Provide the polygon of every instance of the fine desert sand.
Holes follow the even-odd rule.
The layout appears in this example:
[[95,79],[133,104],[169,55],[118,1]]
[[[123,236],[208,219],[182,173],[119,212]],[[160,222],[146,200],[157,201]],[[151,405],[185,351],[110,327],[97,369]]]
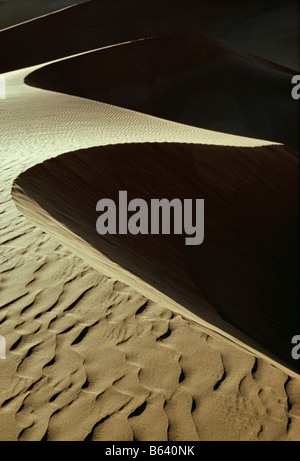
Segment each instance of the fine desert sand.
[[[19,23],[18,15],[0,35],[1,70],[6,82],[6,99],[0,100],[1,116],[1,249],[0,334],[6,341],[6,358],[0,361],[0,441],[300,441],[300,385],[299,362],[291,357],[292,337],[300,333],[298,289],[298,105],[290,97],[290,76],[299,73],[296,36],[297,2],[236,2],[181,1],[149,2],[142,12],[136,0],[128,2],[92,0],[49,14],[35,11]],[[205,241],[200,247],[185,247],[182,235],[99,236],[96,232],[96,202],[102,197],[117,198],[118,190],[127,190],[131,197],[205,198]],[[266,47],[266,37],[274,43]]]

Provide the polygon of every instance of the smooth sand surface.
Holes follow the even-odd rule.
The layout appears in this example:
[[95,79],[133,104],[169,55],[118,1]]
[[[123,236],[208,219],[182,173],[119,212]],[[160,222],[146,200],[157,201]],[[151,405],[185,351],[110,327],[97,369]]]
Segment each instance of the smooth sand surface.
[[[50,164],[79,154],[62,154],[96,147],[96,154],[107,146],[126,143],[181,143],[181,149],[209,145],[211,151],[219,151],[224,146],[238,152],[274,153],[282,164],[282,175],[275,176],[288,188],[282,177],[294,168],[287,165],[287,157],[296,158],[290,150],[271,141],[240,137],[189,126],[88,99],[30,87],[25,84],[23,79],[38,68],[25,68],[6,74],[7,98],[1,101],[1,162],[0,245],[1,257],[0,332],[7,341],[6,360],[0,360],[0,440],[166,440],[175,441],[193,440],[300,440],[300,382],[297,376],[272,359],[259,354],[222,330],[212,329],[210,323],[198,318],[188,319],[186,307],[175,308],[170,299],[163,295],[154,301],[132,286],[120,282],[121,277],[106,276],[106,269],[117,267],[111,262],[103,260],[103,271],[96,270],[77,254],[85,241],[78,237],[78,248],[70,252],[65,234],[62,228],[59,240],[49,236],[59,229],[58,222],[49,218],[47,233],[25,217],[16,208],[11,196],[12,182],[30,167],[27,176],[41,168],[35,165],[47,160],[42,169]],[[22,45],[25,41],[28,24],[16,29],[15,42],[20,45],[19,53],[13,59],[19,69],[29,59],[40,60],[41,50],[48,53],[42,41],[25,54]],[[19,187],[16,197],[35,221],[39,210],[43,215],[45,211]],[[60,58],[57,43],[54,37],[50,60]],[[42,30],[47,31],[47,20],[52,21],[54,14],[43,20]],[[80,52],[73,34],[73,53]],[[49,194],[45,187],[40,196],[48,200]],[[7,30],[0,38],[0,45],[7,37]],[[62,11],[61,21],[69,28]],[[36,178],[35,187],[40,188],[40,181]]]

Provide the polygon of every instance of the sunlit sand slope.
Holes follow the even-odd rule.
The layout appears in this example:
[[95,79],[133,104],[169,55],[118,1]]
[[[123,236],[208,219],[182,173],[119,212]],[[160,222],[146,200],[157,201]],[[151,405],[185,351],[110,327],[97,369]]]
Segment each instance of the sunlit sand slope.
[[36,18],[40,16],[45,15],[64,8],[81,3],[86,0],[26,0],[26,2],[23,0],[0,0],[0,29],[4,29]]

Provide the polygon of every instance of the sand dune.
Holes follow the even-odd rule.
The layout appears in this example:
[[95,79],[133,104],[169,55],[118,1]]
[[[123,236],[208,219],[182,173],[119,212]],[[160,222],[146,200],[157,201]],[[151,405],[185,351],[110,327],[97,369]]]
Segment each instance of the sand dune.
[[295,69],[300,69],[298,46],[298,27],[299,3],[295,0],[279,0],[272,2],[268,0],[230,0],[230,6],[222,0],[165,0],[161,2],[149,0],[140,8],[140,0],[131,0],[127,2],[116,0],[92,0],[61,11],[1,32],[0,39],[0,51],[1,57],[0,72],[23,68],[86,51],[114,44],[153,36],[190,33],[196,34],[203,33],[224,41],[261,57]]
[[[253,341],[258,344],[257,348],[294,370],[300,371],[290,353],[290,342],[299,319],[298,279],[299,275],[297,251],[298,239],[298,156],[282,147],[240,148],[201,145],[151,144],[127,144],[93,149],[65,155],[38,165],[22,174],[15,182],[13,196],[24,215],[58,239],[62,234],[59,222],[92,246],[86,249],[74,235],[72,243],[62,237],[61,241],[98,270],[104,270],[103,258],[93,248],[133,275],[122,276],[118,266],[110,273],[138,289],[153,300],[161,299],[160,292],[200,317],[253,346]],[[200,246],[185,246],[185,235],[115,235],[99,236],[96,231],[96,204],[99,199],[107,197],[118,203],[119,190],[128,191],[128,200],[136,197],[145,199],[149,205],[151,198],[193,198],[205,198],[205,242]],[[58,222],[56,226],[48,214]],[[151,287],[156,289],[154,298]],[[134,276],[142,280],[136,283]],[[238,331],[232,332],[232,324]],[[145,281],[149,287],[143,287]],[[227,321],[227,325],[219,319]]]
[[[7,440],[194,440],[299,440],[299,380],[280,370],[268,360],[261,359],[212,333],[169,309],[167,303],[155,303],[114,278],[107,278],[85,264],[48,235],[32,225],[13,205],[10,194],[12,181],[23,171],[43,160],[63,153],[68,149],[83,149],[97,143],[134,142],[138,139],[144,142],[189,142],[219,145],[268,146],[267,142],[231,136],[178,124],[108,105],[25,86],[23,80],[34,68],[7,74],[8,97],[5,101],[5,118],[2,125],[5,141],[1,150],[1,288],[0,333],[7,339],[7,359],[0,361],[1,374],[0,387],[0,440]],[[16,123],[23,135],[15,137]],[[77,425],[78,417],[85,423]]]
[[86,0],[26,0],[25,4],[23,0],[0,0],[0,11],[1,15],[0,20],[0,29],[7,28],[36,18],[40,16],[45,15],[72,5],[81,3]]
[[43,67],[27,76],[26,83],[50,90],[92,99],[190,125],[252,138],[264,139],[285,144],[295,151],[299,151],[299,138],[297,130],[299,125],[299,113],[297,103],[290,97],[292,72],[288,69],[250,55],[234,48],[222,42],[203,35],[181,35],[147,39],[112,47],[84,54]]
[[[265,361],[258,359],[204,333],[195,325],[174,314],[163,306],[149,301],[121,283],[104,277],[86,266],[44,235],[39,239],[35,233],[35,252],[32,244],[22,259],[10,256],[2,266],[2,271],[17,265],[18,288],[31,292],[0,310],[7,318],[4,332],[11,331],[10,360],[0,361],[1,379],[0,440],[57,440],[111,440],[115,441],[168,440],[279,440],[298,439],[297,395],[299,391],[299,381],[292,379]],[[37,259],[28,264],[29,254]]]

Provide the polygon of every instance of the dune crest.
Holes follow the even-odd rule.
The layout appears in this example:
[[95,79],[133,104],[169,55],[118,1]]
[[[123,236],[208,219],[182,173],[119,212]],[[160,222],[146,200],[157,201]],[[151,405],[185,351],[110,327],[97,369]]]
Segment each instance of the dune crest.
[[[295,236],[298,225],[297,154],[297,101],[290,101],[290,76],[299,73],[298,1],[241,0],[147,0],[141,9],[141,0],[92,0],[48,14],[41,9],[71,4],[60,0],[0,0],[0,12],[11,10],[13,16],[1,18],[12,26],[0,32],[1,70],[7,97],[1,100],[0,239],[0,333],[1,345],[0,376],[0,441],[154,441],[292,441],[300,439],[300,384],[298,362],[291,353],[299,323],[296,250],[299,246]],[[204,244],[192,247],[185,244],[185,235],[130,235],[101,237],[96,230],[96,202],[104,196],[117,197],[120,188],[126,189],[130,200],[139,195],[147,200],[157,196],[205,198]],[[44,16],[31,20],[37,13],[36,6]],[[21,15],[27,22],[15,25]]]
[[89,0],[27,0],[25,6],[23,0],[2,0],[0,3],[1,20],[0,18],[0,30],[21,25],[29,21],[33,21],[40,17],[45,16],[54,12],[60,12],[64,9]]
[[148,114],[157,117],[197,127],[255,139],[263,139],[284,144],[296,151],[300,148],[297,130],[299,123],[299,112],[294,100],[290,97],[292,70],[248,54],[225,43],[204,35],[173,35],[146,39],[114,46],[83,54],[42,67],[27,76],[24,82],[44,89],[86,98]]
[[[295,323],[299,320],[297,291],[298,277],[297,251],[298,237],[297,205],[298,159],[296,154],[283,147],[241,148],[202,145],[168,144],[127,144],[102,147],[66,154],[38,165],[25,172],[14,182],[13,197],[22,213],[74,250],[93,267],[134,287],[156,301],[164,299],[161,293],[210,324],[276,360],[291,370],[299,371],[290,353],[290,344]],[[96,202],[106,197],[118,202],[119,189],[127,191],[130,198],[144,198],[147,202],[151,198],[205,198],[205,241],[200,247],[186,247],[181,235],[113,235],[99,236],[96,231]],[[60,223],[72,232],[63,239]]]
[[[230,0],[230,14],[228,14],[228,4],[222,0],[166,0],[160,3],[155,0],[148,0],[144,7],[140,8],[140,0],[132,0],[128,3],[121,0],[91,0],[63,11],[58,12],[1,32],[0,39],[0,50],[2,58],[0,65],[0,72],[5,72],[35,65],[94,49],[128,41],[167,34],[203,33],[232,44],[248,52],[293,69],[300,69],[298,46],[298,28],[299,2],[295,0],[274,2],[270,6],[270,0]],[[37,46],[36,37],[39,37],[39,46]],[[14,46],[17,41],[18,47]]]

